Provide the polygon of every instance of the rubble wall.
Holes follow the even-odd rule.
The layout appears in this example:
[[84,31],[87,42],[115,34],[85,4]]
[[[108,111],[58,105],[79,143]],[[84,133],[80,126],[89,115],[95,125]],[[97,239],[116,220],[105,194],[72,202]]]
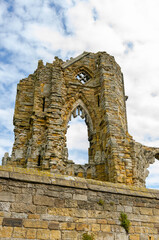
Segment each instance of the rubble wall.
[[[132,187],[122,184],[118,184],[68,176],[64,176],[42,171],[9,167],[0,167],[0,240],[19,239],[44,239],[81,240],[84,233],[93,234],[95,240],[151,240],[159,240],[159,191],[142,188]],[[123,227],[121,227],[120,216],[122,211],[126,214],[131,223],[128,235]]]

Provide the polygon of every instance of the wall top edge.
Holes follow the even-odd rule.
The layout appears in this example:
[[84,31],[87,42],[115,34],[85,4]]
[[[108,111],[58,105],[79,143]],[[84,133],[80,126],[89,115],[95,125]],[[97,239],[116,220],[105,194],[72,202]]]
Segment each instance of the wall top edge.
[[86,179],[77,177],[55,174],[48,171],[42,171],[34,169],[29,169],[16,167],[6,166],[0,166],[0,178],[3,179],[9,179],[18,181],[29,182],[33,182],[39,184],[44,184],[57,185],[59,186],[75,188],[89,190],[101,192],[107,192],[115,194],[127,195],[131,196],[147,198],[153,198],[159,199],[159,190],[153,189],[142,188],[134,186],[130,186],[118,183],[104,182],[90,179]]
[[67,68],[68,67],[77,61],[78,61],[82,58],[88,55],[89,54],[91,53],[89,52],[83,52],[83,53],[74,58],[73,58],[67,62],[63,63],[62,68]]

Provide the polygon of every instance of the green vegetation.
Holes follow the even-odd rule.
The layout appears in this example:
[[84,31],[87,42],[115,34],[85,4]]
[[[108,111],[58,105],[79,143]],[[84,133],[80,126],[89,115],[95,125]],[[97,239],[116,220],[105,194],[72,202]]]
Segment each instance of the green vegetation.
[[103,201],[105,200],[99,199],[98,204],[102,206],[103,206],[105,202]]
[[94,235],[92,233],[91,235],[87,233],[84,233],[82,236],[82,240],[95,240]]
[[114,202],[111,201],[110,204],[112,206],[114,206]]
[[119,220],[121,221],[121,225],[125,230],[128,234],[129,231],[130,225],[131,224],[127,217],[127,215],[125,213],[121,212]]

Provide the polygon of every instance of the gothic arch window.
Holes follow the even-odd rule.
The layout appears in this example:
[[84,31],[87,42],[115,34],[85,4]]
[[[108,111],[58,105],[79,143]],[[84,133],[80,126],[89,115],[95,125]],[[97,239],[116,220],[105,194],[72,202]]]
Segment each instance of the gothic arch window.
[[87,109],[85,105],[82,101],[83,100],[79,99],[74,103],[71,113],[70,111],[70,116],[69,114],[67,122],[72,119],[71,118],[72,115],[75,119],[78,115],[79,116],[83,119],[85,119],[86,125],[87,125],[90,132],[94,131],[93,130],[93,125],[92,120]]
[[[75,113],[75,109],[71,119],[68,123],[68,127],[66,136],[67,148],[68,160],[70,160],[74,162],[76,164],[85,165],[83,164],[88,164],[88,150],[90,146],[88,138],[88,127],[85,121],[84,117],[78,108],[76,108],[76,116]],[[79,115],[78,116],[78,111],[79,111]],[[83,172],[83,169],[82,171],[79,172]]]
[[[79,135],[79,139],[78,136],[76,136],[77,140],[77,147],[74,145],[76,145],[76,138],[71,144],[75,146],[74,149],[72,148],[71,150],[69,142],[67,142],[68,144],[67,143],[68,150],[69,160],[72,160],[77,164],[87,164],[89,161],[89,154],[88,150],[90,146],[91,137],[93,133],[93,125],[91,117],[85,105],[82,101],[81,99],[78,99],[73,105],[72,109],[69,115],[68,114],[67,122],[69,129],[68,128],[66,137],[68,141],[68,135],[70,138],[71,134],[70,134],[72,130],[70,132],[71,126],[72,122],[73,123],[73,136],[80,134]],[[80,149],[81,147],[81,149],[78,154],[79,158],[74,159],[70,159],[71,155],[71,151],[73,152],[74,150],[74,156],[76,156],[75,153],[76,149]],[[79,143],[78,145],[80,137],[82,139],[82,143],[80,146]],[[75,129],[75,125],[77,122],[77,129]],[[87,161],[83,162],[81,162],[85,159]],[[87,157],[86,159],[86,155],[87,153]],[[78,159],[79,160],[81,161],[78,162]],[[77,130],[77,134],[76,132]],[[86,149],[87,147],[87,151]]]
[[91,77],[89,73],[84,70],[81,70],[81,72],[80,70],[76,76],[77,81],[78,80],[83,84],[84,84],[88,81],[89,81]]

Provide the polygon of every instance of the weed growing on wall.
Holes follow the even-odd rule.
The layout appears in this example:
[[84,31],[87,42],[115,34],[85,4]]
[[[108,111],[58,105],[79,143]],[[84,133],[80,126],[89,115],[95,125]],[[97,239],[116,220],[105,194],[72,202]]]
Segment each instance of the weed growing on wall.
[[94,235],[92,233],[91,235],[87,233],[84,233],[82,236],[82,240],[95,240]]
[[105,200],[99,199],[98,204],[102,206],[103,206],[105,202],[103,201]]
[[127,216],[126,213],[121,212],[119,220],[121,221],[121,225],[125,230],[128,234],[129,231],[130,225],[131,224],[130,221],[129,221]]

